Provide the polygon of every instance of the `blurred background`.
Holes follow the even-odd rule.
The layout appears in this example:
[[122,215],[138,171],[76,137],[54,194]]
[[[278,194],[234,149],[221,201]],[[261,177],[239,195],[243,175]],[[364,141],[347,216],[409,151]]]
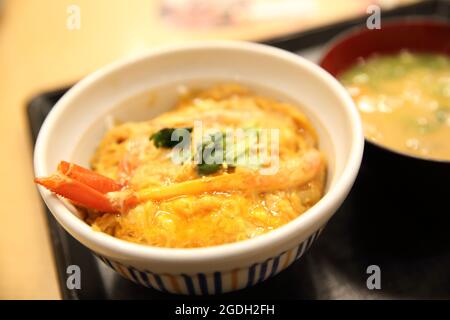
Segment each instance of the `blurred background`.
[[182,0],[0,0],[0,143],[2,150],[0,161],[0,175],[4,180],[4,184],[0,185],[2,229],[0,236],[0,299],[27,298],[56,299],[60,296],[43,206],[33,183],[32,147],[26,115],[26,104],[33,97],[44,91],[68,86],[94,70],[119,58],[170,43],[204,39],[237,39],[255,41],[264,41],[363,15],[369,5],[376,4],[386,9],[410,4],[419,0]]

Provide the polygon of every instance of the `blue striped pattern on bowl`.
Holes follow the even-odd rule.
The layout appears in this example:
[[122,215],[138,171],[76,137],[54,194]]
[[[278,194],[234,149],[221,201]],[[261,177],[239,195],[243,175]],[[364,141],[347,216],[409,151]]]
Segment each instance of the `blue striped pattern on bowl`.
[[311,246],[321,233],[323,229],[323,226],[299,245],[276,256],[268,259],[262,262],[253,264],[247,267],[226,271],[218,271],[207,274],[203,273],[193,274],[160,274],[147,270],[139,270],[132,266],[128,266],[98,254],[95,255],[108,266],[127,279],[146,287],[153,288],[168,293],[194,295],[201,295],[218,294],[233,291],[252,286],[265,280],[277,274],[286,268],[303,255]]

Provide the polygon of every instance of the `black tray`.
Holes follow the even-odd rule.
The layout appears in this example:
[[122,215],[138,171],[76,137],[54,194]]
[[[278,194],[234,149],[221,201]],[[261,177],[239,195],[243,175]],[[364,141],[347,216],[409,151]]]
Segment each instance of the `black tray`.
[[[275,277],[252,288],[218,296],[211,296],[206,299],[245,299],[266,298],[289,299],[360,299],[425,298],[450,299],[450,210],[447,200],[450,180],[448,170],[438,168],[437,178],[416,174],[414,162],[408,170],[401,158],[397,164],[379,150],[369,145],[365,150],[363,164],[356,182],[349,196],[335,216],[331,219],[322,235],[302,259]],[[105,266],[59,225],[48,210],[46,210],[61,293],[64,299],[178,299],[182,297],[159,292],[139,286],[123,278]],[[342,31],[365,22],[365,17],[265,42],[288,50],[302,53],[313,47],[317,48]],[[34,142],[45,117],[68,88],[41,94],[30,102],[27,109],[32,136]],[[450,4],[446,1],[428,1],[383,13],[382,18],[412,15],[433,16],[450,19]],[[68,265],[79,265],[82,271],[81,290],[69,290],[66,285]],[[366,272],[368,265],[378,265],[381,270],[381,290],[368,290],[366,283],[369,276]],[[205,299],[203,296],[190,299]]]

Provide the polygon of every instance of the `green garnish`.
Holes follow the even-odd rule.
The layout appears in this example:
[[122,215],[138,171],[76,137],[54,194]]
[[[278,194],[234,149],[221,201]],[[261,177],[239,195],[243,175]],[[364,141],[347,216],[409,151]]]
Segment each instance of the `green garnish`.
[[222,164],[210,164],[202,163],[197,165],[197,172],[200,176],[209,175],[215,173],[221,169],[222,168]]
[[150,140],[154,142],[155,147],[160,148],[172,148],[176,146],[180,141],[180,137],[182,137],[184,131],[192,132],[193,128],[164,128],[150,136]]
[[260,132],[258,128],[248,128],[243,131],[248,134],[251,130],[255,131],[254,139],[247,135],[235,144],[231,143],[227,144],[227,134],[223,132],[216,132],[205,137],[201,146],[198,147],[197,152],[201,159],[200,163],[197,164],[197,171],[199,175],[207,175],[215,173],[222,169],[234,168],[239,165],[252,168],[256,167],[260,167],[261,163],[254,164],[246,162],[249,158],[251,148],[258,141]]
[[[246,137],[240,141],[235,145],[231,144],[227,149],[227,135],[223,132],[215,132],[204,137],[202,144],[197,147],[197,154],[200,158],[196,166],[197,172],[200,176],[209,175],[215,173],[222,169],[235,168],[237,165],[242,166],[255,167],[245,163],[245,157],[249,154],[251,146],[256,142]],[[173,148],[181,143],[189,145],[191,142],[191,134],[194,128],[164,128],[150,136],[150,141],[153,141],[156,148]],[[248,128],[243,131],[256,130],[255,137],[257,140],[259,135],[259,130],[255,128]],[[186,131],[189,132],[189,138],[186,142],[185,135]]]
[[225,159],[225,148],[226,150],[225,134],[221,132],[217,132],[208,136],[202,144],[198,149],[198,153],[201,157],[200,162],[197,166],[197,171],[199,175],[207,175],[212,174],[220,170],[223,166]]

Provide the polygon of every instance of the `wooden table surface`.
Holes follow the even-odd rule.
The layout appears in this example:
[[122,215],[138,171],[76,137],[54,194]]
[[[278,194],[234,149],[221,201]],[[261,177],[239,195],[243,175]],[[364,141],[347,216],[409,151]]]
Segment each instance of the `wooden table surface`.
[[[235,29],[231,28],[222,28],[212,32],[188,32],[181,28],[175,28],[163,23],[157,18],[160,1],[154,0],[5,0],[0,13],[0,144],[2,151],[0,161],[0,176],[4,180],[0,187],[0,213],[1,217],[0,248],[0,299],[58,299],[60,296],[42,203],[33,183],[32,148],[25,110],[26,104],[32,96],[45,90],[57,88],[71,84],[90,72],[120,57],[138,52],[164,43],[203,38],[257,38],[268,32],[284,32],[310,24],[320,23],[320,19],[314,22],[302,18],[288,23],[267,23],[263,27]],[[67,27],[68,9],[71,4],[76,4],[80,9],[80,29],[72,30]],[[349,7],[333,5],[320,10],[326,20],[331,15],[349,14]],[[336,3],[329,0],[316,0],[320,2]]]

